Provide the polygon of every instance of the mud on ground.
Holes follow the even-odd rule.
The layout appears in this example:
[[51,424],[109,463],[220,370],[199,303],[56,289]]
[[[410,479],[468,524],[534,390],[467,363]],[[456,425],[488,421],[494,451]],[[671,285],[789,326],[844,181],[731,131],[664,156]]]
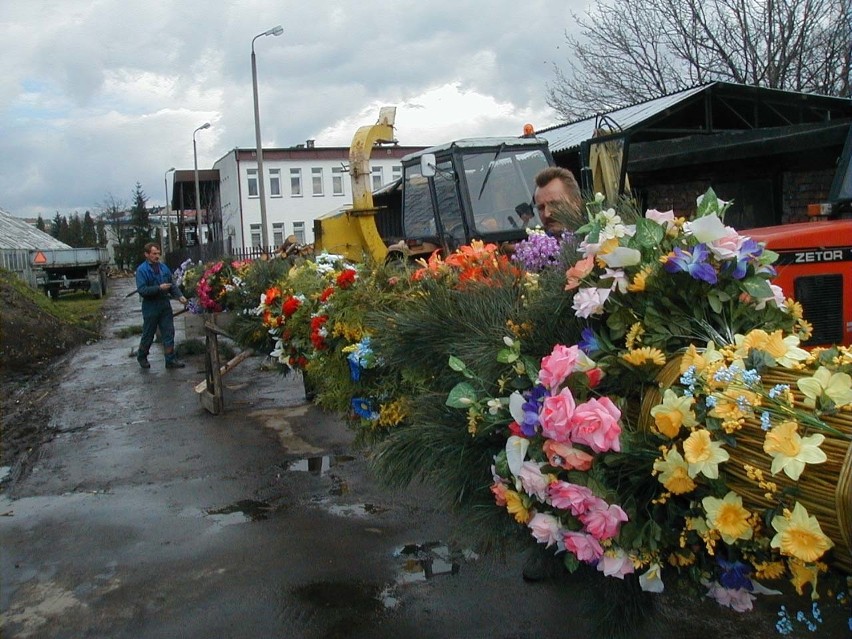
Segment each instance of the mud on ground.
[[44,402],[62,371],[64,357],[76,347],[97,338],[92,333],[65,323],[46,312],[7,282],[0,278],[0,466],[11,466],[13,475],[18,474],[36,452],[40,444],[51,439],[50,417]]

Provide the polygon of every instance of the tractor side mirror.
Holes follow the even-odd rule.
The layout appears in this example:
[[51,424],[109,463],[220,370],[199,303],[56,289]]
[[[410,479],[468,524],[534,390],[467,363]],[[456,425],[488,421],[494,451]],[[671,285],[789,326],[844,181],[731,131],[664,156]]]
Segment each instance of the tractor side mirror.
[[420,163],[421,175],[424,177],[433,177],[436,173],[436,159],[434,154],[430,153],[421,156]]

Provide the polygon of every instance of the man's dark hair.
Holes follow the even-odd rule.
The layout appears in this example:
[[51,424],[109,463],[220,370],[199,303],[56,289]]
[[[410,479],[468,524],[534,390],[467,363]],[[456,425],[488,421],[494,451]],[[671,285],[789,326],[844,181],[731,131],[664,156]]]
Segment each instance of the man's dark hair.
[[555,179],[561,180],[569,196],[578,203],[582,201],[582,198],[579,186],[572,172],[562,167],[548,167],[539,172],[535,178],[535,183],[538,188],[543,188]]
[[144,253],[146,254],[150,252],[152,248],[160,248],[158,243],[154,242],[149,242],[144,245]]

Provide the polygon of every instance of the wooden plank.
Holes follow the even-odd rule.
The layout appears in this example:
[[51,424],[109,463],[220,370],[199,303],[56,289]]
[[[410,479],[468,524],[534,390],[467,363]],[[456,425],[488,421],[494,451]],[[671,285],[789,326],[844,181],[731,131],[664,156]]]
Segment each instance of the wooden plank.
[[[253,350],[245,350],[242,351],[226,363],[220,367],[219,372],[220,377],[225,375],[247,358],[253,355]],[[207,381],[205,380],[195,386],[195,393],[201,393],[207,391]]]

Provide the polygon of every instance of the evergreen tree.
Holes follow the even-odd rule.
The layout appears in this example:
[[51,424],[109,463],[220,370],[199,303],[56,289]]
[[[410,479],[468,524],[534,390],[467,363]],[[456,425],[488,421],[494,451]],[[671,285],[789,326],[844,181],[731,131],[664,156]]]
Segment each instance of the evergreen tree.
[[43,232],[47,232],[45,222],[40,213],[39,215],[36,222],[36,228],[39,230]]
[[51,226],[49,233],[55,238],[60,239],[60,232],[62,224],[62,218],[58,211],[57,211],[52,221]]
[[83,247],[94,247],[99,245],[94,220],[88,210],[87,210],[84,215],[82,223],[82,231],[81,238]]
[[144,252],[144,245],[151,241],[152,231],[149,215],[146,205],[147,198],[142,190],[141,184],[137,182],[133,197],[134,203],[130,213],[130,220],[132,236],[133,256],[141,256]]
[[58,235],[58,239],[62,242],[71,245],[71,240],[69,230],[69,226],[67,217],[61,215],[60,220]]
[[83,238],[83,234],[82,223],[79,214],[76,212],[69,217],[68,226],[68,238],[67,243],[73,247],[84,247]]

